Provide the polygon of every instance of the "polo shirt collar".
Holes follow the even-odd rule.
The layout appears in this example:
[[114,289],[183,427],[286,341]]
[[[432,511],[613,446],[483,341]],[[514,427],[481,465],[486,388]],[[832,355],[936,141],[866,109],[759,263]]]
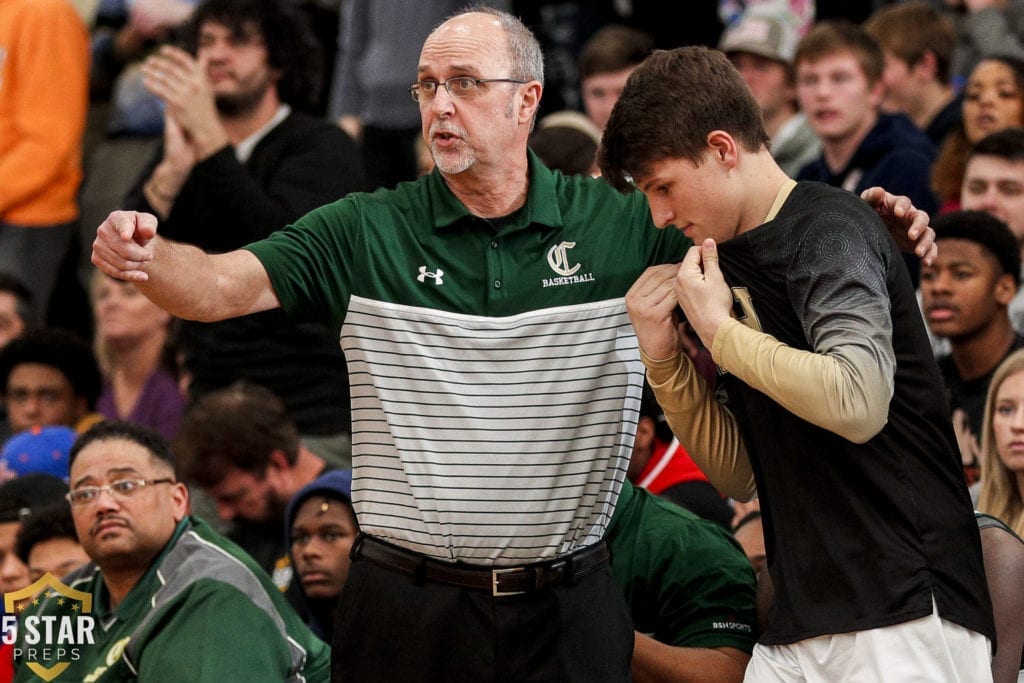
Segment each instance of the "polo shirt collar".
[[[529,187],[525,205],[517,211],[515,217],[506,227],[506,231],[517,230],[533,225],[549,228],[557,228],[562,226],[564,221],[557,198],[554,174],[543,163],[533,151],[528,149]],[[471,215],[464,205],[458,200],[448,187],[439,171],[435,170],[425,180],[429,197],[432,217],[435,228],[439,230],[455,227]]]

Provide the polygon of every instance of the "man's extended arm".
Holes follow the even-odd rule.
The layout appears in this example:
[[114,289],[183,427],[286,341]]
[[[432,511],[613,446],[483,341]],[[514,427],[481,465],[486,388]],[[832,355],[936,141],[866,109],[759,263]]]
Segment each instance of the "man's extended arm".
[[251,252],[240,250],[213,255],[191,246],[164,239],[156,234],[157,219],[150,214],[115,211],[99,226],[93,245],[92,262],[104,273],[117,279],[131,281],[149,298],[166,310],[179,317],[192,320],[213,321],[271,309],[280,305],[263,264]]

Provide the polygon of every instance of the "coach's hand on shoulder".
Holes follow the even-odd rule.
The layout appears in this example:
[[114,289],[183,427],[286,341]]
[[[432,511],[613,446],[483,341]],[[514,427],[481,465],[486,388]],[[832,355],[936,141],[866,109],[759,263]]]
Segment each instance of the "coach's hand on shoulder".
[[91,262],[107,275],[117,279],[138,282],[145,282],[149,277],[144,269],[146,263],[153,258],[152,242],[156,236],[158,219],[151,214],[129,211],[113,211],[97,230],[97,236],[93,243]]
[[882,219],[901,251],[915,253],[925,265],[932,265],[939,251],[934,243],[935,235],[934,231],[929,225],[930,219],[928,213],[913,206],[911,200],[905,196],[896,196],[877,186],[864,190],[860,197],[869,204]]

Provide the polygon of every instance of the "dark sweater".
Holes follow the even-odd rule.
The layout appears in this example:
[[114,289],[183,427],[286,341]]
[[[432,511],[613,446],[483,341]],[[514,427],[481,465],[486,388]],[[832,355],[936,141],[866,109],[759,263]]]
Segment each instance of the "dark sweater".
[[858,147],[848,164],[834,174],[826,163],[824,154],[801,169],[796,179],[818,181],[840,188],[857,172],[860,176],[852,190],[858,194],[869,187],[880,186],[895,194],[907,195],[916,207],[932,213],[938,205],[929,187],[929,172],[936,150],[927,137],[905,115],[887,115],[883,114]]
[[962,121],[963,93],[956,96],[942,109],[933,117],[924,131],[937,149],[941,146],[947,135],[958,127]]

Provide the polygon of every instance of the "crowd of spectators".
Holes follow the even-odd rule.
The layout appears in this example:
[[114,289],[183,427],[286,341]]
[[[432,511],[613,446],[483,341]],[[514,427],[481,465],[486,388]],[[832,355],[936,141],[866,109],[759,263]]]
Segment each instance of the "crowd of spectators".
[[[226,600],[260,632],[260,658],[210,649],[212,678],[233,667],[279,671],[281,680],[327,680],[327,645],[346,622],[338,603],[353,558],[380,550],[362,546],[352,470],[352,390],[338,329],[273,309],[220,321],[180,319],[149,299],[137,284],[102,274],[88,260],[98,224],[113,210],[135,210],[158,216],[161,235],[213,254],[235,251],[349,194],[387,189],[435,172],[415,100],[421,45],[439,23],[471,4],[459,1],[416,3],[352,0],[8,0],[0,3],[0,538],[0,586],[17,592],[48,572],[93,595],[120,620],[99,646],[115,651],[128,633],[140,643],[117,661],[122,671],[169,670],[162,643],[203,600]],[[1024,2],[987,0],[832,1],[757,0],[693,3],[685,29],[650,2],[499,2],[481,4],[520,16],[541,41],[549,80],[529,145],[534,157],[567,176],[600,176],[596,159],[607,120],[628,78],[652,51],[698,42],[726,53],[760,106],[774,159],[789,175],[857,192],[879,185],[933,214],[939,257],[932,265],[904,253],[943,375],[964,471],[976,507],[1018,542],[1024,535],[1024,365],[1024,294],[1019,286],[1024,239]],[[638,423],[624,491],[607,529],[614,573],[634,620],[632,676],[645,680],[739,680],[769,606],[760,587],[773,555],[766,551],[758,502],[740,503],[719,491],[687,454],[686,435],[671,433],[648,386],[634,416]],[[112,550],[118,529],[104,536],[93,527],[109,506],[127,529],[144,528],[127,564]],[[132,596],[145,592],[176,625],[161,635]],[[159,579],[206,562],[192,585],[161,593]],[[705,379],[716,381],[709,350],[680,328]],[[0,648],[0,682],[14,678],[12,647]],[[1015,551],[1005,551],[998,572],[1008,577]],[[225,598],[231,580],[242,586],[243,601]],[[198,649],[205,631],[186,624],[191,643]],[[428,263],[418,279],[449,277]],[[995,681],[1011,680],[1004,653]],[[75,670],[96,673],[100,654]]]

